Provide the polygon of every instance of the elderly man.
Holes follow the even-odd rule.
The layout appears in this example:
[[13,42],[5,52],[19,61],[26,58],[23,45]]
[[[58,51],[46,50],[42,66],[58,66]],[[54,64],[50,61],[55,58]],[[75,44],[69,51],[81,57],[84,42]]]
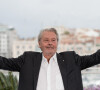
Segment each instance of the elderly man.
[[59,53],[55,52],[57,51],[58,41],[59,40],[57,32],[54,28],[48,28],[50,29],[45,29],[40,32],[38,39],[39,47],[41,48],[42,52],[43,53],[37,52],[26,52],[22,55],[17,58],[10,58],[8,59],[4,57],[0,57],[0,68],[3,69],[13,71],[18,71],[19,73],[19,85],[18,90],[83,90],[82,80],[81,75],[81,70],[82,70],[97,64],[100,64],[100,50],[93,54],[92,55],[82,56],[77,55],[74,51],[63,52]]

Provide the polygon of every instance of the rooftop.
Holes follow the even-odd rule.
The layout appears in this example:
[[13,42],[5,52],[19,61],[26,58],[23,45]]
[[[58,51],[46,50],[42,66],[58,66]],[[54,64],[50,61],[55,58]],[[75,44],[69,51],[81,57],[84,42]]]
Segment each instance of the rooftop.
[[10,26],[0,24],[0,31],[3,31],[14,30],[14,28]]

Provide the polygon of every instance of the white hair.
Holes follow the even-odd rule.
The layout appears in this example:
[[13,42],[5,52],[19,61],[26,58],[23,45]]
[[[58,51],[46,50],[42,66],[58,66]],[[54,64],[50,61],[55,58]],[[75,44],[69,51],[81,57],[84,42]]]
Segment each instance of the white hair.
[[38,36],[38,42],[41,40],[43,32],[47,31],[50,32],[54,32],[55,33],[57,37],[57,41],[59,41],[59,37],[56,29],[54,28],[48,28],[41,30]]

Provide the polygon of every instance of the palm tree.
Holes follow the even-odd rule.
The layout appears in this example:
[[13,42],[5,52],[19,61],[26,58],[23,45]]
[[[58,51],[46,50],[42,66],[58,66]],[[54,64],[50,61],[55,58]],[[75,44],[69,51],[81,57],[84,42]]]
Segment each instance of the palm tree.
[[18,81],[16,76],[13,76],[12,72],[8,72],[8,75],[4,75],[1,71],[0,73],[0,90],[17,90],[18,85]]

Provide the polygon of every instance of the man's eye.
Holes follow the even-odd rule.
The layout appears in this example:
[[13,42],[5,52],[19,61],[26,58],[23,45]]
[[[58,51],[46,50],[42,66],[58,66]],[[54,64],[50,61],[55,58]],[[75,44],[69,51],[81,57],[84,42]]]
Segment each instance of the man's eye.
[[51,40],[54,41],[56,40]]

